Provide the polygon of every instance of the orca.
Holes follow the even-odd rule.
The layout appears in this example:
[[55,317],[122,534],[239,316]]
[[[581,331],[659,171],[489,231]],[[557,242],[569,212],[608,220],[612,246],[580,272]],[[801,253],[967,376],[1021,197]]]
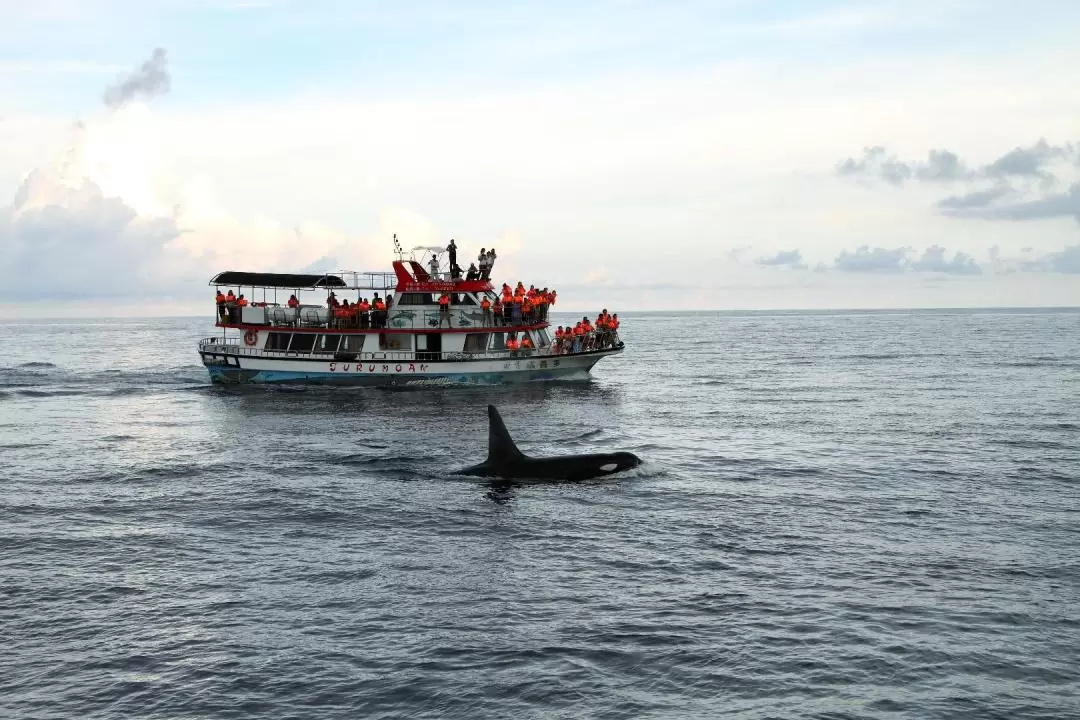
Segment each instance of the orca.
[[511,438],[499,413],[493,405],[488,405],[489,437],[488,457],[484,462],[458,471],[462,475],[493,477],[506,480],[577,481],[609,475],[640,465],[642,461],[634,454],[625,452],[533,458],[523,454]]

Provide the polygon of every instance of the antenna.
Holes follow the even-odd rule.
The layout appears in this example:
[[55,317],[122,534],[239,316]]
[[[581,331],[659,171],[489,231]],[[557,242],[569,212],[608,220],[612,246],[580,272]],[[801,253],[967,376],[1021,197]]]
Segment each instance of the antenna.
[[399,261],[403,261],[404,252],[397,237],[396,232],[393,235],[394,252],[397,254]]

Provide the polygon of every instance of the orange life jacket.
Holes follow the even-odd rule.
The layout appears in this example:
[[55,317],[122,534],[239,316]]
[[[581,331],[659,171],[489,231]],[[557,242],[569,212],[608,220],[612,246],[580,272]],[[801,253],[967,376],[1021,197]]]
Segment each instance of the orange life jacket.
[[505,345],[506,349],[510,350],[514,350],[518,349],[518,341],[512,338],[506,340]]
[[578,323],[573,330],[573,334],[576,336],[582,336],[586,333],[585,329],[581,323]]
[[521,348],[526,349],[533,348],[533,344],[527,335],[521,342]]
[[236,298],[232,291],[230,290],[227,295],[226,300],[228,302],[234,302]]
[[220,305],[220,304],[224,304],[227,300],[225,295],[219,291],[218,291],[216,295],[216,303]]
[[491,308],[491,304],[488,298],[484,297],[480,304],[482,310],[485,311],[489,310]]
[[375,303],[375,309],[378,311],[386,311],[386,303],[381,299]]
[[246,299],[242,298],[238,300],[236,304],[240,307],[244,307],[248,305],[248,301]]
[[448,294],[444,293],[440,297],[438,302],[442,309],[448,309],[450,302],[450,298]]

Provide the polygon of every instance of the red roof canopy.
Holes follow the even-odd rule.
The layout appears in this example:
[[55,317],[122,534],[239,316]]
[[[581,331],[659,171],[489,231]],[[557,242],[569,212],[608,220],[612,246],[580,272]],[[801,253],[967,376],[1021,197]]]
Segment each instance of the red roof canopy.
[[445,292],[461,293],[466,292],[482,292],[494,290],[489,280],[457,281],[433,280],[418,262],[412,260],[404,261],[397,260],[392,263],[397,279],[396,292],[440,293]]

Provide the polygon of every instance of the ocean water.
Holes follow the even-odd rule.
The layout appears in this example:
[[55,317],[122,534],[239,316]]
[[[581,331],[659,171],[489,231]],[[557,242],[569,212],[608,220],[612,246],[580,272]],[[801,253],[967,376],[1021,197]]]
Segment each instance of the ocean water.
[[[6,342],[0,366],[0,718],[896,718],[1066,718],[1080,715],[1080,311],[628,314],[622,320],[626,355],[601,361],[589,382],[490,389],[403,391],[301,388],[211,388],[194,351],[209,319],[0,322]],[[484,458],[487,402],[495,402],[524,451],[537,454],[630,450],[647,462],[628,474],[581,484],[497,488],[451,471]]]

